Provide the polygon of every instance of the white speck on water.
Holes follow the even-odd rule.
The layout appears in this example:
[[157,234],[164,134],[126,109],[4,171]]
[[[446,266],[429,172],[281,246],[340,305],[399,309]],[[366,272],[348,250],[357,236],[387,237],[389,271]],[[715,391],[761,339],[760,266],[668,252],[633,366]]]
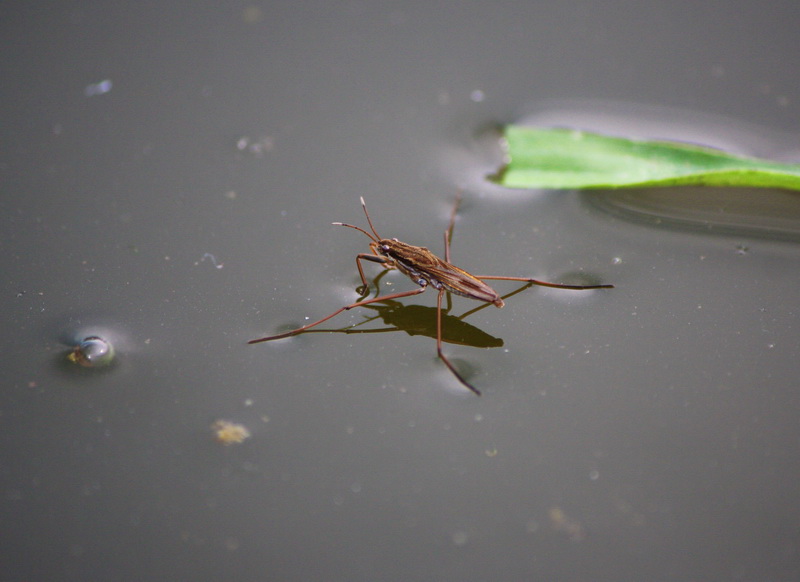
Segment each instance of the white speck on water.
[[113,85],[112,81],[108,78],[97,83],[87,85],[84,89],[84,96],[89,97],[100,95],[107,93],[112,89]]
[[252,138],[248,136],[242,136],[237,140],[236,145],[237,150],[244,152],[255,158],[261,158],[267,153],[273,150],[275,146],[274,139],[270,136],[263,136],[256,138]]
[[209,253],[204,253],[200,260],[195,262],[194,265],[197,266],[201,263],[209,260],[213,266],[217,269],[222,269],[224,265],[222,262],[217,262],[216,258],[213,254]]
[[452,540],[455,546],[461,546],[465,545],[468,541],[468,533],[462,530],[456,530],[452,535]]

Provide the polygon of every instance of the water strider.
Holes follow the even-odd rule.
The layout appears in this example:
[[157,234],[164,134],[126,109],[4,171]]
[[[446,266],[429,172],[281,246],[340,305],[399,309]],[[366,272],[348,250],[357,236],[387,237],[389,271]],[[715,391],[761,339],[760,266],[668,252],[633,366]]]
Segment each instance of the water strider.
[[363,285],[363,292],[367,292],[368,284],[361,264],[362,260],[379,263],[386,269],[397,269],[419,286],[411,290],[363,299],[343,307],[321,319],[290,331],[249,341],[248,345],[284,338],[299,334],[334,317],[343,311],[381,301],[387,301],[423,293],[429,285],[438,291],[437,304],[437,355],[462,384],[477,395],[482,393],[463,377],[442,351],[442,298],[446,292],[491,304],[499,308],[504,306],[503,298],[483,280],[507,280],[560,289],[581,290],[613,288],[613,285],[566,285],[541,281],[527,277],[493,276],[475,276],[450,263],[450,244],[460,197],[455,202],[448,227],[444,234],[445,259],[440,259],[426,248],[407,244],[395,238],[387,239],[379,236],[368,214],[364,198],[360,199],[371,233],[360,227],[340,222],[331,223],[360,231],[371,240],[369,244],[372,253],[359,253],[356,257],[357,266]]

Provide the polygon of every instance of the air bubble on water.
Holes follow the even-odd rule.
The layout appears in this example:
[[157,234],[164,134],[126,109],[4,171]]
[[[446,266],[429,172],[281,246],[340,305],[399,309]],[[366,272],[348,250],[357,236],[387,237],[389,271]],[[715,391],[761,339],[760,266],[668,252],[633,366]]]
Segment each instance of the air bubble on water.
[[109,365],[113,361],[115,352],[112,344],[99,336],[89,336],[80,341],[67,356],[69,360],[84,367],[101,367]]

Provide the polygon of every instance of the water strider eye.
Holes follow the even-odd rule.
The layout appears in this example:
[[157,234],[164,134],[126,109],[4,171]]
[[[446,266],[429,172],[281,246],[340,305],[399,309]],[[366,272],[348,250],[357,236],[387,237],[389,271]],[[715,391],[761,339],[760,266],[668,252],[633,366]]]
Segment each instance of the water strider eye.
[[381,249],[384,251],[389,251],[391,246],[383,244],[385,245],[381,245]]

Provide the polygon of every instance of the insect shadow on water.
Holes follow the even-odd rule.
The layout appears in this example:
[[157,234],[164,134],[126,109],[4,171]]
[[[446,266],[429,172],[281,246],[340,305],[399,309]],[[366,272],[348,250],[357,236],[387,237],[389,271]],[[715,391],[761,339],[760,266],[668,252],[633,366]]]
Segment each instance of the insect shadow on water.
[[[380,301],[362,306],[366,309],[373,310],[375,315],[367,316],[361,321],[341,328],[309,329],[303,333],[324,333],[367,334],[403,331],[412,336],[425,336],[435,339],[437,335],[437,311],[435,307],[419,305],[406,305],[398,301],[381,298]],[[448,305],[442,309],[442,342],[481,348],[503,347],[503,341],[462,320],[465,315],[457,316],[449,314],[452,306],[448,296]],[[377,298],[379,291],[379,280],[390,271],[384,270],[373,281]],[[365,325],[381,319],[388,327],[378,327],[364,328]],[[482,307],[490,305],[485,303]]]
[[[497,276],[474,276],[450,263],[450,247],[457,213],[461,198],[459,194],[456,199],[444,237],[445,258],[441,259],[424,247],[418,247],[400,241],[396,238],[380,238],[367,211],[364,197],[359,198],[372,234],[361,227],[339,222],[331,223],[358,230],[372,240],[369,244],[372,253],[359,253],[355,258],[362,283],[360,300],[343,307],[317,321],[283,333],[251,340],[248,345],[285,338],[303,333],[347,310],[382,302],[386,304],[400,298],[416,295],[425,291],[429,285],[438,291],[436,310],[436,329],[437,355],[460,382],[478,396],[482,393],[465,379],[443,352],[443,319],[442,298],[447,295],[448,306],[443,311],[450,312],[450,293],[484,302],[486,304],[461,315],[458,320],[492,304],[501,309],[504,305],[504,299],[533,285],[570,290],[583,290],[613,288],[613,285],[568,285],[546,282],[527,277]],[[362,266],[364,260],[381,264],[386,269],[397,269],[419,286],[412,290],[376,296],[368,299],[369,287]],[[503,298],[483,280],[501,280],[525,282],[525,286]]]
[[[412,336],[424,336],[437,339],[437,308],[420,305],[407,305],[395,300],[381,299],[361,307],[375,311],[375,315],[366,317],[362,321],[339,328],[312,329],[304,330],[303,334],[321,333],[364,334],[383,333],[403,331]],[[447,299],[447,306],[442,308],[442,321],[441,342],[479,348],[488,348],[503,347],[504,341],[465,321],[465,318],[491,305],[487,302],[458,316],[450,314],[452,303],[449,293]],[[391,270],[383,270],[372,282],[378,298],[381,280]],[[534,283],[528,283],[500,298],[504,300],[531,287]],[[361,327],[379,319],[389,327],[363,328]],[[362,295],[360,300],[366,299],[366,295]]]

